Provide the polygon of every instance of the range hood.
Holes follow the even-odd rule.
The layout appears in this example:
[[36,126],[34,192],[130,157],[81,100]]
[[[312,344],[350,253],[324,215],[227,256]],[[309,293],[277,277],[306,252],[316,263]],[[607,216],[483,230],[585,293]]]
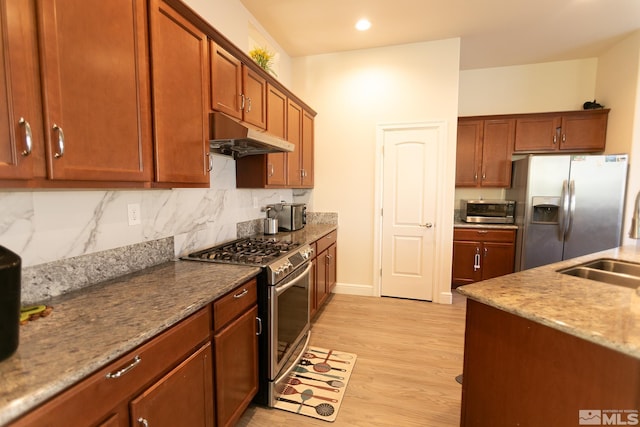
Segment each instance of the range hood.
[[215,112],[210,114],[211,138],[210,143],[210,152],[227,155],[237,158],[253,155],[284,152],[292,152],[295,145],[283,139],[272,135],[261,129],[253,127],[245,123],[242,123],[231,117],[219,112]]

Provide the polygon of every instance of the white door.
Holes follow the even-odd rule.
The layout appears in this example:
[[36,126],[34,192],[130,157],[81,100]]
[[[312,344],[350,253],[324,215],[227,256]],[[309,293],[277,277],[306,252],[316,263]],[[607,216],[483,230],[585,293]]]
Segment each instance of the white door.
[[445,148],[446,141],[443,137],[442,123],[407,126],[403,128],[389,128],[384,130],[383,145],[381,271],[381,295],[432,301],[433,297],[434,280],[438,275],[434,267],[436,256],[436,202],[438,198],[439,171],[443,168],[440,155]]

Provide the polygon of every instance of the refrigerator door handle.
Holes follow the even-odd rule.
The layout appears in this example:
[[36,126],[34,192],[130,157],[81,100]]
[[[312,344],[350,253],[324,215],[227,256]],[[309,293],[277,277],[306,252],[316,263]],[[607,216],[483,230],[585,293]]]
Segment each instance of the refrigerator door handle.
[[569,212],[566,230],[565,233],[565,240],[567,240],[570,236],[572,229],[573,222],[575,213],[575,181],[571,179],[569,186],[569,203],[568,212]]
[[569,208],[570,200],[568,180],[564,180],[562,186],[562,190],[560,200],[560,216],[558,234],[561,241],[565,238],[567,231],[569,219]]

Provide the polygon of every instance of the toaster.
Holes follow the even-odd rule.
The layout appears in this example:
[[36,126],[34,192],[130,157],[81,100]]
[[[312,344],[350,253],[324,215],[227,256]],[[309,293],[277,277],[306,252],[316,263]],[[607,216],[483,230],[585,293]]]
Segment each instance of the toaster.
[[294,203],[290,204],[281,204],[276,209],[277,213],[278,225],[279,230],[288,231],[295,231],[303,228],[306,223],[306,205],[302,203]]

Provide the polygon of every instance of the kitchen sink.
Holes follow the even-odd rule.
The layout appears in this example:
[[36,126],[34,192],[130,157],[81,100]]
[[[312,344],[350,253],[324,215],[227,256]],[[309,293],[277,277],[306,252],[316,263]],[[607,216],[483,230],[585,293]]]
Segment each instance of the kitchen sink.
[[626,287],[640,290],[640,264],[633,263],[611,259],[598,259],[580,265],[560,270],[558,272],[578,277],[614,285]]

